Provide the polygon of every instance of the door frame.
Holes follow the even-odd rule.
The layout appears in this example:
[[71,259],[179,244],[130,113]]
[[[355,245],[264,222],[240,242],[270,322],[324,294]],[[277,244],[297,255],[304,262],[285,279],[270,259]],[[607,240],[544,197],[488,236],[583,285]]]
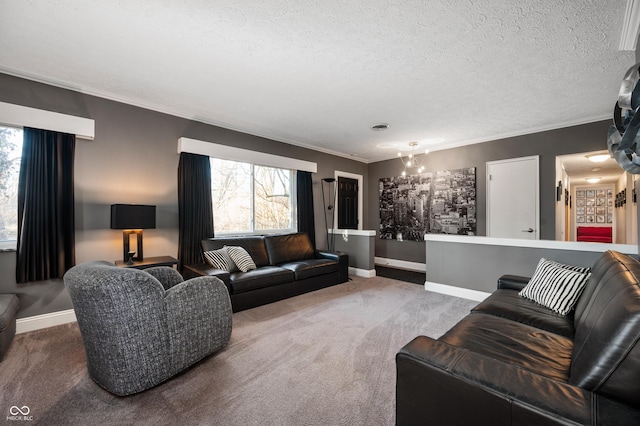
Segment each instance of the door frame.
[[536,211],[535,220],[535,241],[540,239],[540,175],[539,155],[534,155],[532,156],[520,157],[486,162],[486,232],[488,237],[491,233],[490,226],[491,226],[490,213],[490,166],[496,164],[510,163],[520,161],[531,160],[535,160],[536,164],[535,177],[535,213]]
[[[358,174],[335,170],[334,173],[334,177],[336,180],[336,186],[338,181],[338,177],[343,177],[357,180],[358,182],[358,230],[362,230],[363,228],[363,176]],[[336,209],[334,209],[334,222],[337,227],[338,221],[337,200],[336,203]],[[340,229],[336,227],[335,229]]]

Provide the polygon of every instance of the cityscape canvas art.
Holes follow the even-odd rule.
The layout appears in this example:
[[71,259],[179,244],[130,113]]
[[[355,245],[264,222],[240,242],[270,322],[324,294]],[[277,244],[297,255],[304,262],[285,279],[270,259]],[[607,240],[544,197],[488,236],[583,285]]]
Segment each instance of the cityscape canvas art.
[[379,186],[380,198],[380,239],[423,241],[426,233],[469,235],[476,235],[476,168],[465,168],[454,170],[431,172],[380,179]]

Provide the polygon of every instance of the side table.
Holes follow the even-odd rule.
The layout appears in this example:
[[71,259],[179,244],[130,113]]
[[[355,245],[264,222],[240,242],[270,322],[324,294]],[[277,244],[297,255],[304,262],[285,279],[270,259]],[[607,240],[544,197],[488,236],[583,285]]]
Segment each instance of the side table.
[[172,267],[178,265],[178,260],[170,256],[159,256],[157,257],[146,257],[141,261],[135,261],[130,265],[126,262],[121,260],[119,261],[115,261],[115,266],[123,268],[131,268],[142,269],[159,266],[168,266]]

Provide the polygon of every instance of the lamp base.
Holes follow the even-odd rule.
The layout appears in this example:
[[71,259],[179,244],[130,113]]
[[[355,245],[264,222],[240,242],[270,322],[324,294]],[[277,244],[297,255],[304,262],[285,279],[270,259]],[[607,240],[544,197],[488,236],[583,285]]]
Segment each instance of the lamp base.
[[[143,261],[143,231],[140,229],[136,230],[123,230],[123,261],[128,263],[130,261]],[[132,257],[136,252],[130,250],[130,238],[131,234],[135,234],[137,241],[137,257]]]
[[134,264],[134,260],[133,258],[136,252],[132,251],[130,251],[129,250],[128,255],[127,265],[132,265]]

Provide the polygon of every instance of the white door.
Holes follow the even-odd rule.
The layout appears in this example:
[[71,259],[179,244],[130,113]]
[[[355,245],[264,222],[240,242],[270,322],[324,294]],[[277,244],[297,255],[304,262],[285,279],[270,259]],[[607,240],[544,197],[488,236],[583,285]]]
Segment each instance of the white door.
[[506,160],[487,162],[487,235],[491,237],[528,239],[539,239],[539,156],[532,156]]

